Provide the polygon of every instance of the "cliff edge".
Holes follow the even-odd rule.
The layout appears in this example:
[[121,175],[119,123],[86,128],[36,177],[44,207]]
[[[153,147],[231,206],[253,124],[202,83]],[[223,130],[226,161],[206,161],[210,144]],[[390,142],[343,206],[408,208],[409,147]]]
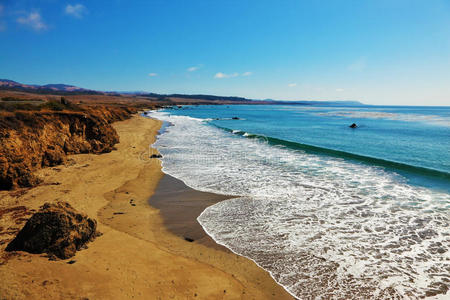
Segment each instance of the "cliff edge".
[[53,166],[65,163],[67,154],[90,153],[103,153],[110,152],[119,141],[119,136],[111,124],[112,122],[127,119],[138,110],[132,107],[123,107],[106,106],[102,107],[88,107],[75,111],[26,111],[0,112],[0,190],[7,190],[19,187],[31,187],[37,185],[40,181],[32,172],[43,167]]

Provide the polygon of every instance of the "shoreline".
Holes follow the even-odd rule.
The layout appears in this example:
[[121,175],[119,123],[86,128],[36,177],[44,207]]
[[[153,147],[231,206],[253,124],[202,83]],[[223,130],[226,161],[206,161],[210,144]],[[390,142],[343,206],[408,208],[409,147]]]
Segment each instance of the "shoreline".
[[217,194],[199,191],[189,187],[182,181],[170,175],[164,173],[163,177],[160,180],[154,194],[149,199],[149,205],[159,210],[161,216],[165,227],[171,233],[189,242],[193,242],[227,252],[231,252],[229,249],[215,242],[207,233],[197,220],[197,218],[203,211],[206,207],[231,198],[230,196],[221,195]]
[[235,252],[214,239],[210,234],[197,219],[206,208],[219,202],[228,200],[234,197],[207,192],[198,191],[186,185],[183,181],[164,173],[164,174],[158,185],[154,194],[149,200],[150,205],[159,209],[165,226],[170,232],[190,242],[195,242],[202,245],[234,255],[248,259],[270,275],[275,282],[291,295],[292,299],[296,299],[296,296],[291,293],[285,286],[277,282],[272,272],[266,270],[250,257]]
[[87,245],[88,249],[79,251],[72,259],[75,263],[70,264],[65,260],[49,261],[46,255],[21,252],[6,255],[4,248],[24,224],[27,218],[19,218],[12,213],[3,213],[0,223],[0,293],[4,299],[23,299],[37,297],[44,299],[65,298],[114,299],[159,297],[163,299],[177,298],[198,299],[293,299],[290,295],[270,277],[268,273],[249,260],[218,247],[202,244],[200,240],[189,242],[174,234],[165,226],[161,210],[150,206],[148,202],[164,175],[161,170],[161,162],[157,159],[145,159],[162,122],[134,115],[131,119],[112,124],[121,138],[116,151],[100,155],[82,154],[70,156],[69,164],[38,170],[37,175],[44,179],[44,183],[32,189],[10,192],[0,191],[0,209],[23,207],[29,212],[45,203],[61,200],[69,202],[73,207],[98,220],[98,230],[104,234]]

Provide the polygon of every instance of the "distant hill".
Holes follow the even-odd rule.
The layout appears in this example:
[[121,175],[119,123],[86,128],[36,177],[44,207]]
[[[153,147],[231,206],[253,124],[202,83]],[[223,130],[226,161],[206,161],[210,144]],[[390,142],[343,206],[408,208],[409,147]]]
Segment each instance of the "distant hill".
[[282,100],[266,99],[262,100],[256,99],[250,99],[242,97],[232,96],[220,96],[200,94],[194,94],[190,95],[184,94],[159,94],[155,93],[135,92],[122,92],[122,94],[132,95],[136,95],[141,97],[148,98],[161,101],[173,99],[200,100],[212,102],[218,102],[237,103],[260,104],[269,104],[292,105],[322,105],[345,106],[353,106],[366,105],[358,101],[348,100],[330,101],[324,100],[320,101],[300,100],[296,101],[288,100]]
[[318,106],[322,105],[333,106],[358,106],[367,105],[358,101],[350,100],[323,100],[319,101],[303,100],[296,101],[286,100],[263,100],[265,101],[269,101],[274,104],[295,105],[309,105]]
[[183,94],[167,94],[145,93],[139,93],[138,95],[142,97],[145,97],[161,99],[169,99],[173,98],[184,99],[198,100],[217,101],[231,101],[242,102],[257,101],[259,100],[254,100],[241,97],[231,96],[217,96],[213,95],[195,94],[191,95]]
[[18,82],[6,79],[0,79],[0,90],[8,90],[28,92],[43,94],[103,94],[100,92],[94,91],[70,85],[62,84],[33,85],[18,83]]
[[252,99],[234,96],[222,96],[199,94],[187,95],[189,94],[161,94],[138,91],[132,92],[105,92],[86,89],[70,85],[62,84],[32,85],[28,85],[5,79],[0,79],[0,90],[15,91],[51,95],[100,95],[112,97],[132,97],[167,104],[218,104],[269,104],[292,105],[322,105],[345,106],[350,106],[365,105],[357,101],[318,101],[300,100],[296,101],[265,99],[266,100]]

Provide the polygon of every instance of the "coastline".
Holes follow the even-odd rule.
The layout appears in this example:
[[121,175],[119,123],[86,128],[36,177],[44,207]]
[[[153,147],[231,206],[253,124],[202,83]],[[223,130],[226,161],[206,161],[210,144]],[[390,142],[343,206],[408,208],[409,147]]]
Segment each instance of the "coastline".
[[246,258],[235,255],[225,248],[202,243],[202,239],[189,242],[167,229],[161,211],[147,204],[164,176],[159,159],[148,159],[149,145],[153,143],[161,122],[135,115],[129,120],[112,123],[120,137],[120,143],[116,145],[117,150],[103,155],[83,154],[70,156],[70,164],[39,170],[36,174],[45,179],[44,183],[23,193],[0,191],[0,205],[2,209],[25,206],[26,210],[36,209],[44,203],[60,200],[67,201],[75,208],[98,220],[98,230],[104,234],[87,245],[88,249],[79,251],[72,259],[76,262],[69,265],[67,260],[49,261],[46,255],[34,255],[23,252],[17,255],[5,253],[6,241],[12,239],[15,232],[23,226],[26,219],[15,219],[14,213],[3,213],[0,225],[1,238],[0,253],[0,293],[4,299],[21,299],[37,297],[44,299],[57,298],[97,299],[102,298],[114,299],[159,297],[163,299],[177,298],[218,299],[293,299],[290,295],[270,277],[268,273]]
[[165,173],[160,180],[154,194],[149,198],[149,204],[158,210],[163,220],[164,226],[171,233],[189,242],[193,242],[227,252],[232,252],[227,248],[218,244],[207,234],[201,224],[197,221],[197,217],[202,213],[205,208],[209,206],[231,198],[228,196],[204,192],[193,189],[189,187],[182,181]]

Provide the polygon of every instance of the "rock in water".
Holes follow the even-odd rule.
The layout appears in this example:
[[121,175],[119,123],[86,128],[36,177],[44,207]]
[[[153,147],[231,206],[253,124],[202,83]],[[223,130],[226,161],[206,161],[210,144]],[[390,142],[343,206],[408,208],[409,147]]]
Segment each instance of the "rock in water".
[[356,123],[353,123],[348,127],[353,128],[357,128],[358,127]]
[[5,251],[24,251],[32,253],[46,253],[53,257],[57,257],[61,259],[66,259],[74,256],[76,251],[83,247],[87,242],[91,241],[98,235],[96,231],[97,221],[89,218],[87,216],[78,212],[66,202],[59,202],[57,203],[45,203],[38,212],[31,217],[15,238],[7,247]]

